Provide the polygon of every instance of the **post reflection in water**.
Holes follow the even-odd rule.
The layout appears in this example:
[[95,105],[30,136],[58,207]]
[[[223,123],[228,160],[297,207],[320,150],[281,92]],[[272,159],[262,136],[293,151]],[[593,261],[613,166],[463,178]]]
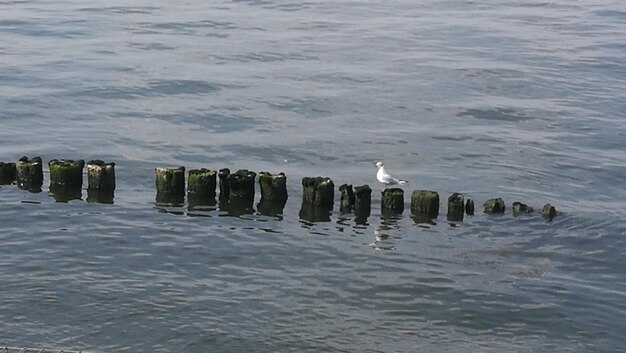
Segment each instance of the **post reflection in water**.
[[381,214],[380,223],[378,227],[374,229],[374,241],[369,245],[376,250],[395,250],[396,248],[393,243],[393,239],[398,239],[401,237],[392,235],[391,231],[397,230],[399,227],[398,221],[402,219],[402,215],[397,213],[393,214],[386,213],[388,214]]
[[310,222],[331,222],[330,214],[331,216],[332,207],[322,206],[317,206],[307,202],[303,202],[300,209],[299,214],[299,219]]
[[114,190],[87,189],[87,202],[93,203],[112,204],[114,203]]
[[244,215],[254,214],[253,199],[241,198],[231,197],[228,199],[220,199],[219,210],[225,214],[223,215],[236,217]]
[[262,197],[260,201],[257,205],[257,210],[263,215],[272,217],[276,217],[281,220],[283,219],[283,214],[284,208],[286,204],[286,200],[269,200]]
[[82,200],[82,188],[79,186],[74,187],[72,186],[51,185],[50,188],[49,196],[53,197],[57,203],[58,202],[65,203],[74,200]]

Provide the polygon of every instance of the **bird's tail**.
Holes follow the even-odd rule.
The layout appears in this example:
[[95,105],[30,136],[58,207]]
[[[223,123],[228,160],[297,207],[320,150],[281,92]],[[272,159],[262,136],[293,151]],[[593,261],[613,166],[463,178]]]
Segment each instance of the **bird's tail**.
[[400,180],[397,182],[401,185],[408,184],[408,181],[404,180]]

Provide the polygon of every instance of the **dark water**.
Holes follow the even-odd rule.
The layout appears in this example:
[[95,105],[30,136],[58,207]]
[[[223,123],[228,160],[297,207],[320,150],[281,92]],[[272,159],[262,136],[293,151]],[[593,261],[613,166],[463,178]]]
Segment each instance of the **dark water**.
[[[118,186],[113,204],[90,203],[84,190],[81,199],[59,204],[48,193],[46,176],[43,193],[29,193],[8,185],[0,187],[0,345],[78,349],[97,352],[620,352],[626,344],[625,175],[626,9],[622,1],[225,1],[106,1],[0,1],[0,161],[15,161],[22,155],[116,161]],[[290,198],[282,216],[273,218],[256,213],[231,218],[221,211],[155,206],[154,166],[176,166],[283,171],[287,174]],[[550,223],[536,214],[518,217],[477,215],[454,225],[446,222],[445,203],[435,224],[416,223],[407,210],[399,217],[380,216],[380,188],[373,179],[375,160],[385,160],[390,171],[411,181],[405,190],[432,189],[444,198],[459,190],[478,203],[495,196],[540,208],[546,201],[556,205],[561,214]],[[302,176],[330,176],[336,184],[373,185],[373,212],[365,224],[335,210],[327,223],[299,220]]]

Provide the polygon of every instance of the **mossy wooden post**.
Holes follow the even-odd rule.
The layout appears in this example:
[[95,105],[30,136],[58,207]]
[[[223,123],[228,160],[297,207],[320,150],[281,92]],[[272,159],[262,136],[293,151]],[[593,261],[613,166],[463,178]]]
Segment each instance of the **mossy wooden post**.
[[464,198],[463,194],[459,193],[453,193],[448,199],[448,206],[447,217],[448,221],[453,222],[462,222],[464,218],[465,209]]
[[411,197],[411,213],[414,215],[427,215],[433,218],[437,218],[439,211],[439,195],[437,192],[425,190],[413,190]]
[[83,181],[83,171],[85,163],[84,160],[60,160],[54,159],[49,161],[50,177],[50,186],[60,186],[70,188],[81,188]]
[[504,213],[506,208],[505,205],[504,201],[500,198],[494,198],[488,200],[484,202],[484,213],[491,214],[500,214]]
[[526,213],[530,213],[533,212],[533,208],[527,205],[520,202],[513,202],[512,207],[512,212],[515,216]]
[[155,168],[156,181],[155,181],[157,192],[157,202],[179,204],[184,203],[185,185],[185,167],[182,166],[177,168]]
[[355,202],[355,198],[353,189],[352,185],[344,184],[339,186],[340,198],[340,212],[347,213],[351,212],[354,206]]
[[552,220],[557,214],[556,208],[550,204],[548,203],[549,204],[545,204],[542,209],[542,215],[549,220]]
[[367,185],[362,185],[354,188],[354,211],[357,218],[361,219],[369,217],[371,213],[371,197],[372,189]]
[[475,208],[474,201],[468,198],[465,205],[465,211],[467,215],[474,215]]
[[319,207],[329,208],[332,209],[334,202],[334,184],[330,178],[325,177],[306,177],[302,179],[303,191],[303,202],[309,204]]
[[219,170],[218,174],[220,195],[219,196],[220,200],[228,200],[230,192],[230,190],[228,180],[228,176],[230,175],[230,171],[228,168],[224,168]]
[[29,159],[29,158],[25,156],[20,158],[16,165],[16,178],[18,187],[24,189],[35,192],[40,192],[43,184],[43,169],[41,157],[34,157]]
[[0,184],[10,184],[14,182],[16,178],[16,164],[14,163],[10,163],[0,162]]
[[190,209],[193,209],[198,206],[215,206],[216,200],[215,202],[217,182],[217,172],[209,169],[201,168],[203,169],[196,169],[188,171],[187,192],[188,200]]
[[402,214],[404,210],[404,191],[400,188],[390,188],[384,189],[381,193],[381,212],[387,214]]

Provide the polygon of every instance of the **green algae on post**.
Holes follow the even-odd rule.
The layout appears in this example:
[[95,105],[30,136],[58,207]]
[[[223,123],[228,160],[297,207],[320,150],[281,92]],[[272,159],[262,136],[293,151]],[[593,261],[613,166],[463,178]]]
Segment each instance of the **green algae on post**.
[[0,162],[0,185],[4,185],[13,183],[15,181],[16,177],[16,164],[11,162],[11,163]]
[[37,157],[29,158],[25,156],[20,158],[16,166],[16,178],[18,187],[36,192],[41,191],[41,187],[43,184],[43,169],[41,157]]
[[[116,188],[115,173],[115,163],[111,162],[107,163],[101,160],[91,160],[87,162],[88,186],[88,190],[93,190],[112,191]],[[103,192],[102,195],[106,196],[107,192]],[[96,193],[91,193],[95,196]]]
[[303,191],[303,202],[309,204],[316,206],[325,207],[332,209],[334,202],[334,184],[330,178],[326,177],[306,177],[302,179]]
[[520,202],[513,202],[512,207],[512,212],[515,216],[526,213],[530,213],[533,212],[533,208],[527,205]]
[[352,185],[344,184],[339,186],[340,196],[340,212],[344,213],[348,213],[352,211],[355,202],[355,198],[353,189]]
[[50,185],[70,187],[82,187],[83,177],[83,169],[85,164],[84,160],[60,160],[54,159],[49,161],[50,177]]
[[184,197],[185,187],[185,167],[182,166],[177,168],[160,168],[162,167],[155,168],[155,172],[156,178],[155,183],[157,191],[157,195],[159,194],[173,196]]
[[546,218],[550,220],[552,220],[557,214],[556,208],[550,204],[548,203],[549,204],[545,204],[542,209],[542,215]]
[[467,215],[474,215],[475,208],[474,201],[468,198],[465,205],[465,211]]
[[259,172],[259,183],[261,195],[261,199],[267,201],[272,201],[276,202],[281,203],[286,201],[288,197],[286,184],[287,180],[285,173],[272,174],[268,172]]
[[359,218],[366,218],[370,216],[371,212],[371,197],[372,189],[367,185],[362,185],[354,188],[354,209],[355,215]]
[[216,194],[217,178],[217,172],[209,169],[201,168],[203,169],[198,169],[190,170],[188,174],[188,186],[187,191],[189,196],[194,196],[210,198],[215,198]]
[[415,215],[422,214],[430,216],[434,218],[438,217],[439,209],[439,195],[437,192],[425,190],[413,190],[411,197],[411,213]]
[[384,189],[381,193],[381,212],[391,214],[399,214],[403,213],[404,209],[404,190],[400,188],[390,188]]
[[504,201],[500,198],[494,198],[488,200],[484,202],[484,213],[491,214],[499,214],[504,213],[506,208],[505,205]]
[[448,221],[453,222],[462,222],[464,218],[465,209],[464,200],[464,195],[460,193],[453,193],[448,199],[448,206],[447,217]]
[[255,188],[255,181],[256,173],[245,169],[242,169],[228,175],[228,185],[230,190],[229,195],[229,200],[237,199],[250,200],[254,200]]

